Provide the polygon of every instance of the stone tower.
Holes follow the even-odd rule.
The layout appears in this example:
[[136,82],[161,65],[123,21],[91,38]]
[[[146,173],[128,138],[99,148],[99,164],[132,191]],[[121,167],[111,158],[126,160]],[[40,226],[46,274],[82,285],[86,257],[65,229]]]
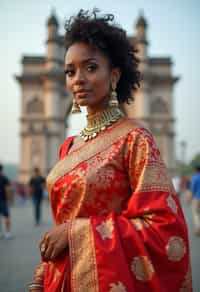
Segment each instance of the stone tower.
[[64,63],[63,65],[64,54],[63,37],[58,34],[59,24],[53,12],[47,22],[47,30],[46,53],[46,57],[36,56],[24,56],[22,60],[22,74],[16,77],[21,86],[22,94],[22,99],[21,116],[20,120],[21,124],[20,166],[19,181],[28,182],[33,167],[39,167],[45,176],[57,160],[57,155],[59,147],[65,136],[65,121],[70,107],[71,101],[66,92],[64,77]]
[[174,113],[174,99],[173,95],[174,85],[177,82],[178,78],[173,76],[172,71],[172,62],[170,57],[149,57],[147,33],[148,25],[146,20],[141,13],[136,23],[135,30],[136,32],[134,37],[129,39],[136,45],[138,52],[138,57],[140,61],[140,70],[142,74],[142,81],[140,89],[135,93],[132,94],[136,97],[134,103],[124,107],[129,116],[135,118],[152,131],[160,148],[162,156],[172,174],[175,168],[175,156],[174,141],[175,133],[174,126],[175,122]]

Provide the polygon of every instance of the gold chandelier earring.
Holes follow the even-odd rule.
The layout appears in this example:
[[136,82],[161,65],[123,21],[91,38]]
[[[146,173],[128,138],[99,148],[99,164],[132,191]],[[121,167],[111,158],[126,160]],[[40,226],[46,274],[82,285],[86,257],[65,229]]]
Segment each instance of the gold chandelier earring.
[[79,105],[75,100],[75,98],[73,98],[73,102],[71,112],[72,114],[77,113],[81,113],[81,109]]
[[119,103],[117,98],[116,85],[111,85],[111,93],[109,102],[109,106],[112,107],[119,107]]

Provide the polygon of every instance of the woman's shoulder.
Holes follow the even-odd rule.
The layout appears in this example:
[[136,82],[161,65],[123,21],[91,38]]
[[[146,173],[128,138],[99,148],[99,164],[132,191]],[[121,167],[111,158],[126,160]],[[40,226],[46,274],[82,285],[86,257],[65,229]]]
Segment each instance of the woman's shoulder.
[[158,146],[153,135],[149,129],[143,125],[139,123],[133,119],[129,119],[130,126],[132,124],[133,128],[132,129],[128,134],[126,138],[127,143],[126,144],[126,148],[125,148],[128,153],[134,151],[135,155],[139,153],[146,156],[151,158],[151,161],[160,161],[161,157],[160,156],[160,151]]
[[152,152],[152,151],[157,153],[157,155],[160,155],[160,151],[153,134],[152,133],[149,129],[136,120],[135,119],[127,118],[127,125],[128,129],[127,134],[125,137],[125,147],[128,151],[132,151],[134,149],[139,149],[148,152]]
[[127,136],[130,139],[135,139],[149,140],[154,140],[152,132],[140,122],[139,123],[136,119],[130,118],[125,119],[127,120],[126,124],[129,129]]

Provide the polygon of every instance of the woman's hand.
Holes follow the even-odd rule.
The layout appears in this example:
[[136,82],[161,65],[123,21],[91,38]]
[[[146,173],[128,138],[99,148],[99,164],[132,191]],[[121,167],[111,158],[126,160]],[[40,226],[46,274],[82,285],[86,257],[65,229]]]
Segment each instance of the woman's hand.
[[67,228],[68,224],[67,223],[63,223],[63,224],[52,227],[49,231],[45,233],[40,243],[40,246],[41,256],[44,261],[55,261],[60,254],[68,247]]

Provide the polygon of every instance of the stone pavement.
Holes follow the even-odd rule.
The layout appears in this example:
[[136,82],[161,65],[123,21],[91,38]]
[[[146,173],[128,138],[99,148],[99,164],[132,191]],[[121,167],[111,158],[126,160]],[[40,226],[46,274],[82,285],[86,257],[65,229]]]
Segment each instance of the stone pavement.
[[[23,207],[13,207],[11,210],[13,225],[13,230],[16,236],[16,238],[12,240],[0,240],[0,263],[1,267],[0,274],[0,292],[23,292],[28,291],[26,284],[31,280],[34,268],[39,262],[39,256],[38,243],[41,236],[51,225],[51,217],[47,201],[43,205],[43,224],[38,227],[33,227],[32,208],[30,201]],[[193,235],[191,220],[190,209],[184,205],[184,210],[188,224],[191,248],[194,292],[200,292],[200,237],[198,238]],[[177,291],[169,291],[173,292]]]
[[44,202],[43,207],[43,224],[37,228],[33,224],[33,215],[32,206],[29,201],[24,207],[15,207],[11,208],[12,228],[14,234],[16,238],[12,240],[0,240],[0,263],[1,267],[0,276],[0,292],[23,292],[28,291],[27,287],[27,283],[31,281],[33,274],[34,267],[38,264],[40,260],[39,255],[38,243],[40,239],[43,232],[47,230],[51,224],[50,214],[49,209],[47,202]]

